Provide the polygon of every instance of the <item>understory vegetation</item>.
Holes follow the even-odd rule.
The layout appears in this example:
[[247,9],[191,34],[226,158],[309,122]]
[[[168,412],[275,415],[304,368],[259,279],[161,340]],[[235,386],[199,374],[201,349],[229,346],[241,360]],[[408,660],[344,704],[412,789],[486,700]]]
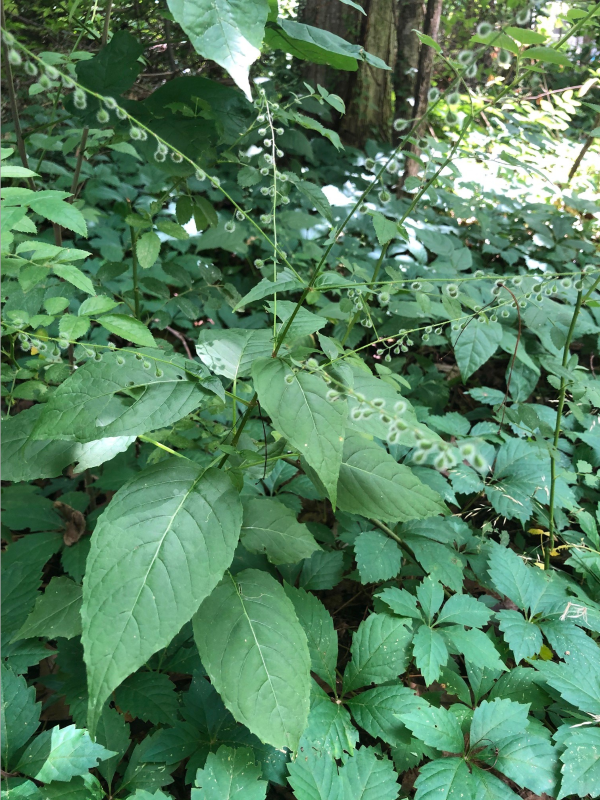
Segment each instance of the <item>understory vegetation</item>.
[[[495,800],[600,797],[600,381],[597,376],[600,335],[600,88],[598,3],[455,2],[419,4],[414,66],[384,14],[409,14],[409,0],[309,0],[210,0],[11,2],[3,8],[2,259],[2,796],[10,800],[396,800]],[[314,22],[336,12],[349,32],[347,40]]]

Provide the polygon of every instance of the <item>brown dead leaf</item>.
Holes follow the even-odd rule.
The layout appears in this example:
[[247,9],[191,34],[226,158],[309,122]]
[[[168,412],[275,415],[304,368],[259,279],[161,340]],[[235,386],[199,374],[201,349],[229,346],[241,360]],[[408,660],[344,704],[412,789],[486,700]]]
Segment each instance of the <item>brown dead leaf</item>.
[[85,532],[86,528],[86,520],[84,515],[79,511],[60,501],[55,501],[54,506],[64,518],[66,522],[65,531],[63,537],[64,542],[66,546],[71,546],[77,542]]

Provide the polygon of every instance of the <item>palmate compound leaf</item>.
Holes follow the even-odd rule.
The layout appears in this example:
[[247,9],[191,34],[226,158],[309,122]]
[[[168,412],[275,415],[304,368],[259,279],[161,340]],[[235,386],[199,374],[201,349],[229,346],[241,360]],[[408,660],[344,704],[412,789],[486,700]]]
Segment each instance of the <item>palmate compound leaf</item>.
[[267,0],[172,0],[168,0],[168,6],[175,19],[182,27],[197,52],[203,57],[214,61],[227,71],[249,100],[251,100],[251,90],[249,80],[249,68],[259,58],[269,7]]
[[408,467],[397,463],[393,457],[373,441],[359,434],[348,433],[343,449],[343,455],[337,488],[338,507],[345,511],[392,522],[420,519],[445,513],[447,509],[441,497],[417,478]]
[[417,667],[421,672],[426,684],[429,685],[438,679],[440,674],[441,669],[447,662],[449,654],[443,636],[437,631],[426,625],[421,625],[418,629],[413,639],[413,654]]
[[[206,368],[177,356],[167,356],[160,350],[147,349],[135,351],[104,352],[101,362],[91,359],[76,371],[59,386],[45,405],[32,435],[34,439],[68,439],[72,441],[87,442],[107,437],[135,435],[169,425],[185,416],[199,406],[212,393],[202,385],[202,379],[209,377]],[[193,376],[187,371],[189,365],[204,372]]]
[[387,580],[396,576],[400,570],[402,558],[402,553],[395,541],[388,536],[378,531],[365,531],[358,536],[354,543],[357,564],[362,584]]
[[61,440],[33,440],[31,435],[46,407],[40,403],[2,421],[2,471],[3,479],[13,481],[28,481],[40,478],[51,478],[60,475],[66,466],[73,464],[75,473],[107,462],[124,450],[133,442],[135,437],[129,436],[110,437],[84,443]]
[[197,772],[195,784],[197,788],[193,788],[191,792],[191,800],[265,800],[268,783],[261,779],[261,766],[256,764],[254,752],[249,748],[239,748],[235,749],[225,746],[221,746],[216,753],[210,753],[207,758],[205,766]]
[[529,704],[522,704],[506,699],[498,698],[490,702],[484,700],[474,711],[470,729],[470,745],[472,749],[475,744],[486,740],[485,744],[496,743],[505,738],[523,733],[528,725],[528,718]]
[[339,768],[331,755],[311,749],[299,754],[295,761],[288,763],[289,781],[298,800],[396,800],[400,788],[397,782],[397,776],[388,757],[380,758],[374,748],[362,747]]
[[420,768],[419,775],[415,783],[416,792],[414,800],[473,800],[475,796],[472,778],[466,763],[463,759],[452,757],[432,760]]
[[565,748],[560,757],[562,764],[562,781],[558,800],[570,795],[578,797],[598,797],[600,793],[600,729],[596,727],[592,728],[573,729],[571,735],[565,740]]
[[408,661],[408,651],[413,632],[405,626],[407,621],[387,614],[372,614],[362,622],[353,637],[351,649],[352,658],[345,668],[343,685],[344,693],[372,683],[380,683],[394,679],[405,671]]
[[312,671],[334,689],[336,682],[336,669],[338,654],[338,640],[332,617],[322,603],[315,595],[300,588],[296,588],[284,583],[284,591],[293,604],[297,617],[306,635],[309,649]]
[[585,713],[600,715],[600,667],[596,661],[583,661],[579,664],[547,662],[539,660],[534,664],[537,670],[551,687],[560,693],[561,697],[569,703]]
[[529,789],[538,794],[549,794],[554,797],[554,790],[559,777],[558,760],[557,751],[546,738],[538,734],[526,732],[518,736],[512,737],[500,743],[498,756],[495,768],[520,786]]
[[327,753],[336,758],[342,758],[344,753],[353,753],[359,738],[358,732],[352,724],[349,712],[341,703],[337,702],[324,691],[316,682],[312,680],[311,687],[311,705],[307,725],[300,740],[299,751],[305,751],[312,748],[319,752]]
[[44,783],[55,781],[68,781],[74,776],[86,774],[90,768],[96,767],[98,761],[111,757],[114,753],[93,742],[88,732],[71,725],[64,728],[54,727],[43,732],[34,739],[22,755],[16,769],[26,775]]
[[144,664],[153,653],[166,646],[214,588],[231,562],[238,541],[242,515],[240,500],[228,477],[215,468],[204,472],[194,463],[175,457],[142,471],[120,489],[100,518],[93,535],[83,587],[83,642],[87,667],[90,699],[88,725],[93,733],[106,698],[127,676]]
[[406,737],[406,727],[400,720],[398,715],[420,707],[421,699],[411,690],[403,685],[396,685],[378,686],[360,693],[351,698],[347,703],[353,717],[357,724],[375,738],[379,738],[393,746],[403,743]]
[[1,672],[2,693],[1,708],[1,747],[2,763],[5,770],[11,769],[13,756],[30,738],[38,727],[41,709],[41,703],[35,703],[36,692],[34,687],[28,687],[24,677],[15,675],[11,669],[2,664],[0,668]]
[[347,415],[347,404],[345,400],[330,401],[327,397],[328,386],[321,377],[302,371],[294,373],[282,359],[271,358],[255,360],[252,369],[255,388],[261,404],[271,418],[275,427],[304,458],[315,471],[326,489],[335,509],[339,474],[344,443],[344,431]]
[[193,620],[194,635],[204,667],[226,706],[237,720],[245,725],[264,742],[279,748],[287,747],[295,751],[308,718],[310,691],[310,659],[306,636],[296,616],[293,605],[278,582],[267,573],[248,568],[234,576],[228,574],[201,606]]
[[273,498],[255,498],[244,503],[244,513],[241,534],[241,542],[247,550],[253,553],[265,553],[270,562],[276,564],[293,564],[311,556],[314,551],[321,549],[306,525],[298,522],[294,511]]

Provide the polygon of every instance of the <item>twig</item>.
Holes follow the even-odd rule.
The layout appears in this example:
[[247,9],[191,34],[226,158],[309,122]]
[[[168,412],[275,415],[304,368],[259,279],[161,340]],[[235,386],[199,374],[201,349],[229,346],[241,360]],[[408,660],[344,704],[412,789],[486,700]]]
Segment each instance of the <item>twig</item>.
[[[591,136],[588,136],[569,172],[568,179],[569,184],[576,173],[587,151],[591,146],[595,137]],[[597,114],[595,119],[594,126],[598,126],[600,123],[600,114]]]
[[72,196],[69,200],[69,202],[73,202],[75,200],[85,149],[89,131],[89,128],[85,127],[83,130],[81,141],[77,149],[76,155],[77,159],[71,187],[71,192]]
[[187,357],[191,360],[193,360],[193,357],[186,340],[185,336],[181,333],[175,329],[169,326],[166,326],[165,329],[179,340],[180,340],[185,350]]
[[112,12],[113,0],[107,0],[107,6],[105,15],[102,35],[101,40],[101,46],[103,47],[107,44],[109,31],[111,12]]

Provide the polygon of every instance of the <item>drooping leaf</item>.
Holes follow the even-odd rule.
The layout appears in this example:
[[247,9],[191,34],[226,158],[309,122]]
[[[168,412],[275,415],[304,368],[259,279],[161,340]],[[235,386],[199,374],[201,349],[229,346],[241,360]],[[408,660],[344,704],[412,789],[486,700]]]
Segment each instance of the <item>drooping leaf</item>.
[[280,359],[271,358],[254,361],[252,372],[256,389],[261,404],[273,421],[276,428],[301,454],[316,472],[325,487],[334,507],[336,503],[337,487],[344,442],[344,428],[347,415],[347,403],[343,400],[332,402],[327,398],[328,386],[321,377],[302,371],[295,373]]
[[502,326],[498,323],[491,322],[480,324],[476,321],[472,321],[454,338],[454,350],[456,361],[459,367],[464,382],[494,355],[502,338]]
[[250,66],[258,59],[269,8],[267,0],[249,0],[241,3],[234,0],[218,0],[214,3],[207,0],[168,0],[169,8],[175,18],[189,37],[196,51],[205,58],[213,60],[227,71],[249,100],[252,98],[248,75]]
[[315,673],[333,688],[336,682],[336,668],[338,653],[338,642],[332,618],[322,603],[315,595],[300,588],[284,584],[286,594],[293,604],[297,617],[306,635],[309,649],[311,664],[311,670]]
[[308,718],[310,686],[310,658],[305,634],[297,619],[293,606],[280,585],[267,573],[248,568],[233,577],[229,573],[202,605],[193,620],[194,634],[203,664],[222,699],[235,718],[244,724],[263,741],[278,747],[296,748]]
[[2,664],[1,669],[2,694],[1,709],[1,743],[2,763],[5,770],[9,771],[13,765],[12,760],[14,756],[27,742],[35,732],[39,724],[41,704],[35,702],[36,694],[34,686],[28,687],[24,677],[15,675],[10,668]]
[[34,739],[22,755],[16,769],[24,774],[44,783],[55,781],[68,781],[74,776],[86,774],[90,768],[97,767],[97,762],[115,754],[92,741],[87,731],[79,729],[73,724],[64,728],[54,727],[43,732]]
[[381,683],[395,678],[406,670],[408,659],[408,646],[413,634],[406,626],[406,621],[386,614],[371,614],[360,625],[353,637],[351,649],[352,659],[347,665],[344,674],[344,693],[372,683]]
[[43,636],[49,639],[55,639],[59,637],[71,638],[80,634],[82,629],[80,613],[82,598],[82,588],[70,579],[65,577],[54,577],[47,586],[44,594],[39,597],[34,608],[17,634],[13,639],[23,639]]
[[194,464],[180,459],[171,459],[146,469],[133,478],[115,495],[94,531],[83,589],[83,636],[90,696],[88,728],[93,731],[106,697],[131,673],[144,664],[152,654],[169,643],[175,634],[192,616],[216,585],[231,562],[241,528],[241,503],[227,476],[217,470],[204,471]]
[[256,553],[265,553],[272,564],[292,564],[309,557],[320,548],[306,525],[297,522],[295,513],[286,506],[271,497],[262,499],[252,499],[244,504],[244,514],[241,533],[242,543],[247,550]]
[[160,350],[145,350],[138,353],[126,351],[105,353],[100,362],[91,359],[63,382],[45,405],[32,435],[33,439],[51,439],[60,438],[85,442],[116,436],[131,436],[171,424],[197,408],[210,394],[198,379],[186,371],[185,359],[171,357],[168,361]]
[[47,219],[84,237],[87,237],[87,225],[84,217],[80,210],[73,205],[64,200],[53,197],[41,196],[39,197],[35,196],[28,202],[31,209]]
[[198,770],[195,783],[197,788],[192,788],[191,795],[192,800],[265,800],[268,783],[261,779],[261,768],[256,763],[253,751],[248,748],[233,749],[222,745],[215,753],[210,753],[203,769]]
[[337,490],[339,508],[345,511],[392,522],[420,519],[444,513],[446,508],[440,496],[419,480],[408,467],[397,463],[393,457],[372,441],[358,434],[348,433],[345,440]]

